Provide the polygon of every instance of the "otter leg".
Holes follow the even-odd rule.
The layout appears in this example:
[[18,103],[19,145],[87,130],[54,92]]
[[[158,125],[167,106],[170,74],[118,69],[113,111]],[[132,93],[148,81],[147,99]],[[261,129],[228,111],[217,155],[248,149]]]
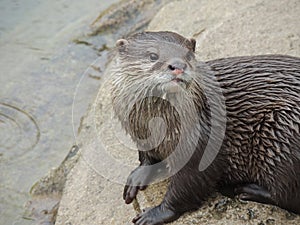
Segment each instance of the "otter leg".
[[184,213],[188,211],[192,211],[198,209],[201,205],[203,201],[209,194],[213,192],[215,184],[215,180],[209,177],[205,177],[204,174],[196,170],[184,169],[184,171],[180,171],[171,178],[169,186],[166,194],[161,204],[153,208],[149,209],[138,215],[132,220],[135,225],[158,225],[171,222],[177,219]]
[[234,185],[221,185],[223,186],[219,186],[218,189],[219,193],[220,193],[225,196],[230,198],[234,198],[236,195],[235,190],[236,186]]
[[148,184],[152,182],[157,176],[158,178],[158,173],[162,173],[162,171],[157,171],[157,168],[153,167],[154,168],[150,167],[148,169],[142,168],[145,166],[149,166],[159,161],[153,159],[149,157],[143,152],[140,151],[139,154],[140,165],[134,170],[130,174],[127,179],[127,182],[124,188],[123,195],[123,200],[124,198],[126,204],[130,204],[136,196],[139,190],[144,190],[147,188]]
[[271,194],[264,188],[256,184],[252,183],[251,184],[247,184],[242,186],[239,186],[234,189],[234,193],[237,195],[240,200],[247,201],[252,201],[266,204],[270,204],[274,205],[276,203],[275,202],[272,198]]

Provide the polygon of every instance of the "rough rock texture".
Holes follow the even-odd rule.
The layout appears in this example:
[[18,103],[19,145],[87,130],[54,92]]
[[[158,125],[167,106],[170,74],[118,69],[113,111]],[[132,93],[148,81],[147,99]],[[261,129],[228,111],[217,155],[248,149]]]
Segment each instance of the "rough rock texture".
[[223,1],[213,0],[208,1],[186,0],[170,3],[163,8],[152,21],[148,28],[150,30],[170,30],[178,32],[185,36],[195,37],[197,41],[197,50],[202,60],[212,59],[230,56],[251,55],[274,53],[278,53],[299,56],[300,50],[300,20],[299,16],[300,10],[300,2],[297,0],[273,0],[257,0],[247,1],[237,0],[233,1],[227,0]]
[[[131,220],[140,209],[158,204],[165,189],[165,184],[156,184],[138,195],[138,201],[133,205],[125,205],[122,199],[123,183],[130,170],[137,165],[137,155],[132,144],[129,140],[122,138],[122,131],[113,116],[110,103],[109,78],[109,72],[107,72],[102,86],[99,91],[98,96],[83,123],[81,135],[78,141],[81,152],[81,157],[69,175],[60,205],[56,224],[90,224],[131,224]],[[251,1],[233,0],[222,1],[214,0],[182,0],[172,2],[161,9],[149,25],[148,30],[170,30],[178,32],[187,37],[193,37],[197,39],[197,50],[199,58],[205,60],[231,56],[276,53],[300,56],[300,0],[255,0]],[[289,213],[276,207],[253,203],[242,203],[219,195],[207,201],[203,207],[195,212],[186,214],[175,222],[170,223],[175,225],[192,224],[300,224],[300,217]]]

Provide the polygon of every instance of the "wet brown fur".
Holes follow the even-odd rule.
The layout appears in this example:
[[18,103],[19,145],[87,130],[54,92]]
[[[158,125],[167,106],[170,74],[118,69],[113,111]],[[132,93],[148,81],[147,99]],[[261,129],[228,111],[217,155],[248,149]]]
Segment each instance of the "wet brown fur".
[[[176,99],[179,108],[187,118],[185,122],[185,130],[181,132],[182,124],[182,119],[177,109],[164,99],[159,97],[147,97],[153,88],[155,80],[151,80],[149,76],[156,76],[157,71],[162,70],[162,65],[156,65],[153,70],[141,56],[139,60],[130,57],[139,52],[129,46],[137,44],[159,45],[160,41],[167,42],[186,48],[189,53],[194,51],[194,42],[170,32],[162,32],[154,33],[150,32],[136,35],[128,39],[128,44],[120,46],[118,60],[113,77],[113,87],[112,92],[114,109],[123,126],[135,141],[148,138],[151,134],[148,125],[151,118],[160,117],[167,123],[166,139],[157,147],[148,152],[140,151],[139,157],[142,165],[154,164],[167,158],[178,145],[180,150],[174,160],[167,160],[170,167],[175,166],[185,154],[192,156],[184,167],[171,177],[170,185],[164,199],[157,212],[164,213],[168,209],[177,215],[162,217],[163,222],[169,222],[177,218],[184,212],[198,208],[208,195],[222,186],[231,185],[255,184],[265,189],[269,193],[274,204],[300,214],[300,58],[280,55],[272,55],[237,57],[209,61],[204,63],[193,60],[189,63],[193,81],[186,94]],[[205,96],[203,83],[206,79],[210,80],[211,88],[220,87],[225,98],[226,116],[226,127],[225,136],[219,153],[211,165],[205,171],[199,171],[199,164],[209,137],[213,135],[214,140],[219,141],[221,137],[217,134],[210,134],[211,126],[211,107],[207,101],[210,88]],[[179,137],[198,121],[200,125],[195,132],[191,131],[184,144],[180,144]],[[159,215],[151,212],[144,216],[144,221],[155,221],[154,215]],[[142,223],[139,216],[135,224],[159,224],[155,222]],[[192,114],[189,107],[196,107],[197,115]],[[196,145],[196,151],[191,153],[189,148]]]

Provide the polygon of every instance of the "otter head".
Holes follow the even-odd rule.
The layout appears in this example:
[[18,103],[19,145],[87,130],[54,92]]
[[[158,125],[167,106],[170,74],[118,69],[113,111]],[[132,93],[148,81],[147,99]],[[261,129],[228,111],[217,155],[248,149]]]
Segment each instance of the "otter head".
[[195,45],[196,43],[194,39],[187,39],[176,33],[163,31],[165,32],[146,32],[138,33],[126,39],[121,39],[117,41],[116,46],[118,51],[117,62],[117,71],[119,78],[115,78],[120,82],[122,82],[124,86],[128,87],[129,91],[137,92],[142,91],[157,95],[161,95],[170,93],[174,94],[183,91],[187,91],[193,79],[193,73],[195,65]]
[[[195,39],[187,39],[178,34],[171,32],[144,32],[138,33],[128,38],[118,40],[116,44],[117,54],[115,58],[115,64],[112,72],[112,101],[114,110],[125,129],[138,144],[140,148],[153,149],[157,144],[157,140],[164,139],[161,153],[165,159],[173,150],[178,142],[182,130],[191,134],[190,128],[196,125],[198,114],[198,102],[201,106],[201,102],[199,95],[196,72],[196,65],[198,65],[195,58]],[[164,126],[166,134],[162,131]],[[196,98],[197,102],[193,103]]]
[[[145,32],[138,33],[128,38],[118,40],[116,44],[117,53],[115,59],[111,77],[112,85],[112,102],[114,110],[126,131],[140,138],[145,139],[149,133],[147,127],[148,122],[154,118],[162,118],[168,125],[167,133],[173,139],[178,136],[177,132],[182,124],[189,127],[196,123],[198,116],[198,110],[205,104],[202,104],[202,91],[199,78],[198,69],[198,63],[195,58],[195,40],[185,38],[178,34],[171,32]],[[161,134],[158,131],[152,133]],[[159,130],[160,124],[157,129]]]

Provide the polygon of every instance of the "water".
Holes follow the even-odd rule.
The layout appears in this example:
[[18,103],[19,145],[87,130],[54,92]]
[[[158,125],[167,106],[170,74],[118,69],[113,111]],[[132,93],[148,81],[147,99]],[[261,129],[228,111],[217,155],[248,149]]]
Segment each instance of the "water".
[[[98,15],[102,11],[117,0],[112,1],[90,0],[85,1],[77,0],[61,0],[53,1],[31,0],[0,0],[0,172],[0,224],[6,225],[13,224],[33,224],[32,222],[22,219],[24,209],[23,207],[29,196],[29,191],[33,183],[43,176],[53,167],[57,167],[64,158],[75,141],[72,128],[72,104],[75,88],[86,68],[98,55],[87,46],[72,44],[71,40],[81,33]],[[79,123],[80,117],[84,114],[98,86],[101,81],[90,76],[85,83],[89,87],[80,92],[80,96],[77,100],[77,109],[75,121],[75,128]]]

